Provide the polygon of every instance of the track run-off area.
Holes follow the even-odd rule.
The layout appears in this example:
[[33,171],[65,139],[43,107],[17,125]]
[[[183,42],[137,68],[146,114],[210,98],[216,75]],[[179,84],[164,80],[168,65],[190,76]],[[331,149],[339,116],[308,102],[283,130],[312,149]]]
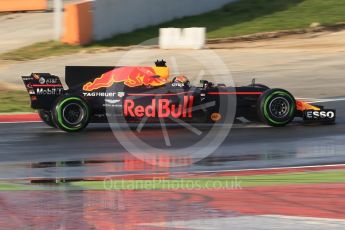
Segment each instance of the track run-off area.
[[[187,166],[171,168],[153,166],[142,162],[129,154],[116,139],[108,125],[92,124],[81,133],[66,133],[49,127],[39,121],[37,115],[15,114],[0,116],[1,137],[0,142],[0,199],[0,224],[5,228],[34,226],[44,228],[125,229],[218,229],[225,226],[234,229],[292,229],[340,229],[345,223],[344,198],[345,140],[345,100],[341,97],[311,101],[337,110],[337,122],[333,125],[308,125],[297,119],[285,128],[273,128],[260,124],[243,121],[234,124],[228,136],[215,152],[204,159]],[[159,146],[162,142],[162,130],[157,126],[142,128],[140,134],[146,142]],[[188,143],[191,133],[182,127],[168,125],[167,130],[171,138],[178,136],[178,141]],[[208,128],[201,125],[196,127],[202,131]]]

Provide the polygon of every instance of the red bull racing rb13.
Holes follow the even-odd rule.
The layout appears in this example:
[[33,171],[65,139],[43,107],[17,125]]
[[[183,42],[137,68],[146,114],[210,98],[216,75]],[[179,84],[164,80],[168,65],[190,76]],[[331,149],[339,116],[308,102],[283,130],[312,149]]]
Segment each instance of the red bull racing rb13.
[[59,78],[48,73],[34,73],[29,76],[22,76],[23,81],[30,96],[32,109],[37,109],[40,116],[47,125],[58,128],[68,132],[74,132],[82,130],[90,123],[100,123],[112,121],[111,117],[116,118],[116,122],[137,123],[146,118],[148,123],[158,122],[162,119],[172,122],[177,119],[190,123],[214,123],[221,122],[230,117],[231,122],[237,118],[243,117],[251,121],[260,121],[274,127],[281,127],[290,123],[294,118],[299,117],[308,122],[334,123],[336,116],[335,110],[325,109],[321,106],[311,104],[295,99],[292,94],[283,89],[271,89],[264,85],[253,82],[249,86],[235,87],[220,84],[216,85],[206,80],[200,81],[200,86],[193,86],[185,76],[177,76],[169,80],[169,70],[164,60],[156,62],[154,67],[131,66],[118,67],[110,66],[67,66],[65,70],[65,81],[69,89],[65,90]]

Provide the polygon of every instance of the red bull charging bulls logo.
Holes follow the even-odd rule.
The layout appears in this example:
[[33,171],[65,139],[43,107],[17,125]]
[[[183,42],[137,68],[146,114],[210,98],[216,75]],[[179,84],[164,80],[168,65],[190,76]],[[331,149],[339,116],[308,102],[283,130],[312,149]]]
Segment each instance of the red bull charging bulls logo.
[[118,83],[123,82],[126,86],[131,87],[136,87],[144,85],[147,86],[160,86],[165,84],[169,75],[169,71],[167,67],[119,67],[121,68],[116,68],[110,71],[103,74],[98,78],[93,81],[86,83],[83,87],[83,91],[91,91],[96,90],[102,88],[106,88],[111,87],[114,83]]
[[141,118],[145,116],[145,117],[152,118],[158,117],[159,118],[166,118],[170,117],[177,118],[192,118],[192,111],[194,96],[184,96],[182,104],[172,104],[169,99],[152,99],[151,104],[145,106],[136,104],[135,100],[129,99],[124,100],[124,116],[127,117]]

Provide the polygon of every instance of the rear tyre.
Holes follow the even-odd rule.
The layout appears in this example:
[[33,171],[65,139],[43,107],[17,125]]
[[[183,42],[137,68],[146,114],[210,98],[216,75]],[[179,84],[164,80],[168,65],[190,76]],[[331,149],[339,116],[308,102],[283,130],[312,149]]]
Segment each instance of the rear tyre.
[[66,95],[60,98],[59,98],[54,107],[52,111],[53,120],[57,127],[64,131],[69,132],[76,132],[80,131],[86,127],[89,123],[90,115],[89,107],[85,101],[79,97],[75,96]]
[[281,127],[286,125],[290,123],[294,119],[296,111],[296,103],[294,97],[288,91],[281,89],[269,89],[263,93],[260,97],[258,101],[258,115],[261,120],[265,123],[271,126],[276,127]]
[[51,112],[47,110],[40,109],[39,111],[38,109],[38,112],[39,116],[44,123],[51,127],[57,128],[56,127],[53,121]]

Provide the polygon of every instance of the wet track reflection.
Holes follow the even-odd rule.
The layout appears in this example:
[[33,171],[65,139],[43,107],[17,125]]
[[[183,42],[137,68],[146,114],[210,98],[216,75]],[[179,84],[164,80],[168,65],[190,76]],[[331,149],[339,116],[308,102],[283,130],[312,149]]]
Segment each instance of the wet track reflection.
[[[0,146],[0,177],[4,179],[32,177],[57,178],[79,178],[110,175],[155,173],[166,172],[188,172],[273,167],[290,166],[345,163],[345,115],[344,102],[340,101],[326,104],[331,108],[336,107],[338,114],[338,120],[336,125],[322,125],[318,126],[304,125],[298,121],[285,128],[274,128],[258,126],[254,124],[236,125],[215,152],[204,159],[193,158],[193,153],[190,154],[190,158],[169,155],[163,153],[151,163],[149,157],[145,163],[128,153],[117,140],[110,129],[103,125],[92,125],[81,133],[64,133],[45,126],[43,123],[0,124],[1,133]],[[160,145],[163,142],[161,128],[151,127],[142,130],[139,135],[149,143]],[[168,127],[169,135],[184,145],[193,142],[193,136],[182,127]],[[170,166],[177,162],[187,164],[187,166],[167,169],[166,166]],[[209,128],[201,126],[200,130],[204,131]],[[189,165],[190,161],[195,163]]]

